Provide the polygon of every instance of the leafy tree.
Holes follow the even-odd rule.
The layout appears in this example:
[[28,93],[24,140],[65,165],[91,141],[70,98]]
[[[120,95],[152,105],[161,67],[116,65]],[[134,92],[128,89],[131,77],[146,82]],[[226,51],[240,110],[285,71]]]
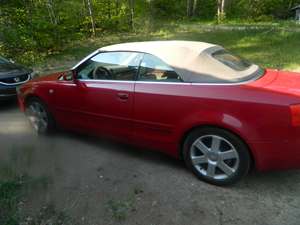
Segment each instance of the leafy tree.
[[87,37],[101,35],[106,32],[135,32],[146,31],[148,27],[153,28],[153,24],[175,20],[185,19],[214,20],[216,16],[219,22],[223,21],[225,17],[231,19],[248,19],[256,21],[279,19],[286,19],[292,16],[290,10],[295,5],[300,4],[300,0],[0,0],[0,54],[17,59],[26,63],[36,61],[41,57],[57,53],[63,49],[68,42]]

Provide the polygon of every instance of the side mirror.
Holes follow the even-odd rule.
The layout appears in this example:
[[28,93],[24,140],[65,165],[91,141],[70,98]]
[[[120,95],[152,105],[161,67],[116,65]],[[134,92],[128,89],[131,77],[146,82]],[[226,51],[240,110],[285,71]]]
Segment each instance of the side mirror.
[[73,71],[69,71],[65,72],[62,76],[62,80],[66,81],[70,81],[73,80]]

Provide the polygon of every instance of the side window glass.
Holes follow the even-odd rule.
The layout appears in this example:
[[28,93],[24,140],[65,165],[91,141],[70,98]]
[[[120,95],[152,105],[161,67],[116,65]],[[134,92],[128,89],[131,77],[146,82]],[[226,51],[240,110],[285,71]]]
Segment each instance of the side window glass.
[[144,54],[144,56],[141,63],[139,75],[139,79],[137,80],[144,81],[165,82],[182,82],[182,80],[178,74],[169,66],[160,59],[155,56],[148,54]]
[[142,56],[142,53],[130,52],[104,52],[97,55],[93,57],[83,64],[79,69],[77,73],[77,79],[85,79],[106,80],[128,80],[130,81],[135,79]]

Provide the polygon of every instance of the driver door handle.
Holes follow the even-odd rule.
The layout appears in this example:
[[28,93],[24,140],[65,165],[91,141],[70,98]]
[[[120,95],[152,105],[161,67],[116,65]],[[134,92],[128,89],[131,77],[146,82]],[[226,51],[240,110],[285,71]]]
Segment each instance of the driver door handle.
[[121,92],[117,94],[118,98],[122,100],[127,100],[129,97],[130,96],[126,93],[121,93]]

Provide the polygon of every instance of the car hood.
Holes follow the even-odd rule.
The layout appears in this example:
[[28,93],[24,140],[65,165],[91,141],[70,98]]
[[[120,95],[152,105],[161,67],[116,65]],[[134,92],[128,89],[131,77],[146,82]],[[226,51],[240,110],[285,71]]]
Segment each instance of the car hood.
[[273,70],[266,70],[265,76],[249,85],[252,86],[268,90],[274,92],[278,93],[285,94],[296,97],[300,97],[300,73],[294,72],[283,71]]
[[0,79],[4,78],[8,78],[17,76],[31,73],[32,71],[32,70],[20,65],[8,62],[9,63],[1,63],[0,66]]

